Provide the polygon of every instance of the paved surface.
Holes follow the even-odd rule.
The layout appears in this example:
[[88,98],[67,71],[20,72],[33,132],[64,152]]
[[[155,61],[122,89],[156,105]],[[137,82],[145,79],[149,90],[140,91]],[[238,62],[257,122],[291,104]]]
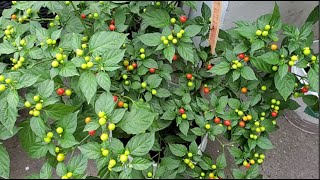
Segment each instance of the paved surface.
[[[284,179],[295,179],[299,178],[304,179],[309,178],[315,179],[319,178],[319,135],[314,135],[306,133],[298,129],[291,124],[282,116],[278,121],[281,130],[279,130],[270,135],[271,140],[275,148],[266,152],[266,159],[262,167],[262,173],[264,174],[264,178],[269,179],[279,178]],[[28,159],[26,153],[21,148],[16,138],[13,138],[8,141],[5,144],[10,154],[11,162],[11,171],[10,178],[14,179],[18,178],[22,178],[33,173],[38,173],[43,163],[43,160]],[[216,142],[209,142],[207,148],[207,152],[216,157],[218,151],[222,152],[220,145]],[[90,166],[88,174],[92,175],[96,173],[95,169],[92,162],[90,162],[91,166]],[[233,160],[230,155],[227,155],[228,164],[232,164]],[[231,174],[227,170],[226,175]]]

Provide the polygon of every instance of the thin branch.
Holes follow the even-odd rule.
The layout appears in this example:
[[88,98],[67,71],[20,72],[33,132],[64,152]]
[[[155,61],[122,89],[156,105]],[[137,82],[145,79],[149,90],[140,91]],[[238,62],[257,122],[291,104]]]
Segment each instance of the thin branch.
[[80,13],[76,8],[73,2],[71,0],[70,2],[75,12],[76,11],[78,15],[79,16],[77,16],[80,20],[85,29],[85,32],[88,37],[90,36],[89,32],[87,28],[87,27],[84,22],[80,17]]

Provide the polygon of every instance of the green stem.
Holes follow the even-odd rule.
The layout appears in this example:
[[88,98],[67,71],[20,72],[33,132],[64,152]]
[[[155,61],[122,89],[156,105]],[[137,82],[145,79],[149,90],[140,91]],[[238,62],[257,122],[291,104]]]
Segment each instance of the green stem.
[[70,2],[74,10],[74,12],[75,10],[78,15],[77,17],[79,18],[83,26],[84,26],[86,35],[89,37],[90,35],[86,25],[85,24],[83,20],[83,19],[80,18],[80,13],[76,8],[73,2],[71,0]]
[[116,93],[112,93],[115,95],[119,97],[121,96],[122,97],[128,99],[134,103],[134,102],[130,97],[121,95]]
[[91,136],[89,135],[87,135],[77,146],[73,148],[69,161],[72,159],[74,152],[76,148],[77,147],[81,145],[81,143],[82,143],[89,137]]

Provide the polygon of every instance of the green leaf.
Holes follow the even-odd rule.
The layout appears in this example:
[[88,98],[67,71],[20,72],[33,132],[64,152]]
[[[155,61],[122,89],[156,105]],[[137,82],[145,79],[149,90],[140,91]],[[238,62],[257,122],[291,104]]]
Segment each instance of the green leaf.
[[[70,33],[72,32],[77,33],[82,33],[85,29],[85,28],[82,24],[80,19],[77,17],[76,16],[78,15],[71,15],[67,22],[65,24],[65,30]],[[59,3],[58,1],[57,3]]]
[[28,149],[28,153],[31,158],[35,158],[38,159],[43,157],[47,154],[49,146],[45,146],[41,143],[37,143],[35,144]]
[[193,50],[193,46],[189,44],[184,43],[180,43],[177,50],[178,50],[178,52],[183,59],[187,61],[189,61],[193,63],[194,61]]
[[114,66],[118,65],[118,63],[122,60],[124,56],[125,50],[119,49],[121,50],[108,49],[104,49],[107,51],[103,54],[102,58],[102,62],[106,64],[107,68],[109,66]]
[[[185,4],[194,10],[198,9],[195,7],[197,6],[196,1],[183,1],[183,4]],[[174,179],[173,177],[172,179]],[[169,179],[170,179],[170,178],[169,177]]]
[[196,25],[190,25],[185,28],[185,33],[182,35],[188,37],[193,37],[197,35],[201,30],[202,26]]
[[78,147],[82,154],[89,159],[97,159],[102,155],[101,150],[101,145],[96,142],[89,142],[85,144]]
[[259,59],[258,58],[250,57],[250,60],[251,64],[259,70],[267,73],[271,73],[273,72],[272,69],[272,65],[269,64],[264,61],[262,61]]
[[309,83],[312,89],[318,93],[319,93],[319,74],[314,68],[310,68],[310,70],[309,70],[307,75]]
[[275,4],[271,18],[269,23],[271,27],[272,26],[276,26],[279,20],[281,20],[280,15],[279,7],[277,3],[275,1]]
[[29,87],[36,83],[40,76],[41,75],[36,76],[32,74],[26,73],[27,74],[23,74],[19,79],[19,81],[16,87],[18,89]]
[[62,29],[59,29],[55,31],[51,34],[51,39],[53,40],[57,40],[60,36]]
[[[17,92],[15,91],[10,91],[10,96],[7,97],[7,102],[5,101],[0,104],[0,121],[10,133],[13,133],[13,128],[16,121],[16,118],[18,114],[17,105],[16,103],[18,102],[16,98],[17,98]],[[14,102],[10,100],[14,100],[16,102]],[[13,93],[14,92],[16,93]]]
[[261,95],[259,94],[256,95],[252,98],[250,106],[253,106],[257,104],[261,99]]
[[232,147],[228,148],[229,151],[232,156],[236,158],[240,158],[242,156],[242,152],[239,148],[235,147]]
[[255,164],[256,165],[252,165],[251,167],[246,173],[245,179],[256,179],[258,177],[259,173],[259,165]]
[[223,75],[229,72],[230,68],[230,64],[228,62],[224,61],[214,66],[208,71],[207,72],[216,74],[217,75]]
[[46,133],[46,129],[47,129],[42,119],[38,117],[32,117],[30,121],[30,126],[32,130],[37,136],[43,138],[41,137],[45,137]]
[[196,127],[189,130],[195,134],[195,135],[200,136],[204,135],[205,133],[200,129],[202,128]]
[[258,146],[262,149],[272,149],[273,147],[273,146],[269,139],[268,139],[264,137],[259,137],[257,140],[257,146]]
[[45,98],[47,98],[53,93],[54,89],[54,81],[52,80],[46,80],[39,84],[38,88],[38,92],[40,96],[40,97]]
[[147,79],[146,81],[147,85],[148,86],[150,87],[148,88],[154,89],[152,88],[156,88],[161,84],[162,78],[157,74],[152,74],[154,75],[150,75]]
[[177,115],[174,111],[169,109],[170,110],[168,110],[162,115],[161,119],[168,120],[174,120],[175,119]]
[[295,78],[291,73],[288,73],[281,79],[278,73],[277,72],[274,78],[275,84],[275,85],[277,89],[281,95],[284,99],[284,100],[288,100],[287,99],[293,91],[294,90]]
[[111,114],[111,113],[113,110],[116,103],[113,101],[113,97],[111,93],[109,92],[105,92],[101,94],[98,98],[95,104],[95,111],[97,115],[100,111],[101,111],[106,113],[109,117]]
[[226,159],[224,154],[220,154],[217,159],[216,162],[217,168],[222,169],[226,167],[227,165]]
[[303,97],[302,95],[302,99],[304,103],[308,106],[312,106],[318,103],[318,97],[313,95],[304,95]]
[[182,100],[184,104],[189,104],[191,101],[191,97],[189,93],[184,93],[182,97]]
[[68,173],[68,171],[67,167],[63,162],[59,162],[56,167],[56,171],[57,175],[62,177],[63,176]]
[[48,116],[54,119],[62,119],[65,114],[68,113],[72,112],[77,108],[73,106],[64,105],[66,104],[57,103],[55,104],[54,104],[47,106],[44,110]]
[[66,62],[64,66],[61,69],[59,73],[59,75],[63,77],[67,77],[78,76],[79,74],[76,67],[72,62],[68,61],[69,62]]
[[86,98],[88,105],[95,94],[96,95],[97,88],[97,84],[95,75],[90,71],[85,71],[80,75],[79,82],[79,86],[82,92]]
[[245,179],[245,175],[244,172],[243,172],[239,169],[233,169],[232,174],[235,180],[236,179]]
[[63,128],[64,129],[64,133],[68,134],[72,134],[76,131],[77,125],[77,119],[78,111],[74,113],[69,113],[64,115],[63,118],[58,120],[57,125]]
[[211,9],[210,8],[206,3],[202,2],[201,12],[202,16],[203,17],[205,21],[209,21],[209,20],[211,16]]
[[148,34],[144,34],[137,37],[141,42],[148,46],[156,46],[160,44],[161,44],[161,34],[159,33],[146,33]]
[[250,139],[248,139],[248,146],[250,151],[254,148],[256,147],[256,140]]
[[111,82],[110,78],[108,74],[104,72],[99,72],[96,77],[97,78],[97,82],[99,85],[101,87],[106,91],[108,92],[109,90],[110,92]]
[[318,20],[319,22],[319,5],[317,5],[311,12],[305,22],[305,23],[310,22],[313,24],[315,24]]
[[110,138],[111,143],[110,144],[110,148],[111,152],[116,153],[114,154],[119,154],[123,152],[124,148],[123,143],[119,140],[115,138]]
[[172,158],[174,157],[167,157],[169,156],[162,158],[161,160],[160,167],[162,166],[167,170],[172,170],[178,168],[180,165],[181,167],[181,162],[182,162],[179,158],[179,160]]
[[45,58],[45,56],[43,50],[40,48],[31,48],[33,49],[29,51],[29,54],[32,59],[41,59]]
[[135,158],[134,158],[130,164],[131,164],[133,169],[140,170],[145,170],[149,168],[152,164],[153,163],[149,160],[139,157]]
[[239,109],[241,105],[240,101],[237,99],[232,98],[228,99],[228,105],[233,109]]
[[61,137],[63,138],[59,141],[59,145],[60,144],[62,148],[69,148],[78,144],[79,143],[72,134],[65,134]]
[[234,70],[232,74],[233,81],[237,81],[235,80],[239,79],[240,75],[240,71],[238,70]]
[[118,123],[123,117],[126,111],[126,109],[115,109],[115,111],[114,109],[110,118],[110,122],[114,123]]
[[40,171],[40,179],[50,179],[52,176],[52,167],[49,163],[48,160],[42,167]]
[[276,72],[280,74],[278,75],[281,80],[288,72],[288,65],[286,64],[282,64],[284,65],[280,65],[278,71]]
[[157,91],[157,92],[156,96],[160,98],[165,98],[170,96],[171,94],[169,90],[163,88],[159,88]]
[[88,161],[86,157],[81,154],[76,156],[75,156],[69,161],[68,166],[68,171],[73,172],[73,174],[74,176],[81,175],[85,173],[87,167],[87,163]]
[[249,80],[257,80],[257,79],[253,70],[248,66],[244,66],[244,68],[243,66],[240,73],[243,78]]
[[87,124],[85,126],[83,131],[88,131],[97,130],[101,125],[99,123],[95,121],[92,121]]
[[156,28],[164,28],[166,26],[170,25],[170,17],[167,11],[160,9],[155,9],[157,10],[147,11],[145,13],[141,14],[141,18],[142,17],[144,22],[145,22],[149,25]]
[[103,54],[105,51],[106,53],[108,49],[114,49],[112,50],[118,49],[122,46],[125,40],[127,35],[121,33],[110,31],[102,31],[96,33],[90,38],[89,43],[89,48],[90,52],[96,52],[100,54]]
[[128,143],[127,144],[126,148],[129,149],[130,153],[131,154],[135,156],[142,156],[146,154],[150,151],[153,146],[155,137],[155,134],[153,133],[147,133],[143,134],[140,134],[136,135],[130,139]]
[[258,60],[266,62],[266,63],[274,65],[279,63],[279,55],[275,52],[266,52],[268,53],[264,53],[263,55],[257,57],[258,59]]
[[158,68],[158,65],[156,61],[152,59],[146,59],[142,61],[143,65],[148,68]]
[[182,121],[179,125],[179,129],[183,134],[187,136],[189,128],[190,125],[189,125],[188,121]]
[[215,136],[223,133],[224,129],[222,126],[215,126],[212,128],[211,129],[209,132],[213,135]]
[[145,132],[145,130],[147,130],[154,120],[155,118],[155,113],[154,113],[149,110],[145,108],[139,108],[133,107],[130,112],[125,114],[125,115],[121,122],[117,125],[128,134],[137,134]]
[[7,179],[9,179],[10,171],[10,160],[9,155],[5,148],[1,143],[0,146],[0,177]]
[[242,26],[236,29],[237,32],[242,36],[246,37],[248,39],[254,38],[257,35],[255,34],[257,29],[256,27],[252,25],[247,25],[249,26]]
[[181,144],[169,144],[170,151],[176,156],[181,157],[185,156],[188,152],[188,151],[187,147]]
[[175,48],[172,46],[166,46],[166,47],[163,51],[164,57],[171,63],[172,63],[173,57],[175,53]]
[[16,51],[15,47],[10,43],[6,41],[0,44],[0,55],[5,54],[10,54]]
[[265,45],[263,40],[257,39],[256,40],[255,39],[251,45],[251,53],[252,55],[255,51],[260,49],[264,47]]
[[18,132],[19,141],[23,149],[24,149],[28,152],[31,147],[35,144],[36,139],[36,135],[35,134],[32,130],[30,126],[30,120],[26,120],[22,122],[19,125],[19,127],[23,128]]
[[18,128],[14,126],[13,128],[13,132],[11,134],[11,132],[7,130],[7,128],[0,124],[0,140],[6,140],[12,137],[18,133],[18,131],[22,128],[20,127]]
[[238,44],[238,45],[234,47],[233,52],[234,53],[238,54],[239,53],[243,53],[247,51],[248,49],[248,47],[243,43],[242,43]]
[[[291,110],[295,110],[299,108],[300,106],[297,102],[291,99],[288,99],[288,106],[290,107],[287,107]],[[305,97],[304,95],[303,97]]]

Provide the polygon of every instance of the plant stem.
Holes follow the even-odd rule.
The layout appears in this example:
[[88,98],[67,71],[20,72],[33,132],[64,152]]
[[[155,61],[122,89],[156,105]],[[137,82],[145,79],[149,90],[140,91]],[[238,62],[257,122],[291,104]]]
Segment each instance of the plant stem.
[[81,144],[82,143],[91,135],[87,135],[76,147],[73,148],[69,161],[72,159],[74,152],[77,146],[78,148],[79,144],[80,146]]
[[44,18],[40,19],[28,19],[25,21],[53,21],[56,19],[48,18]]
[[84,22],[80,17],[80,13],[76,8],[73,2],[71,0],[70,2],[75,12],[76,11],[78,15],[79,16],[77,16],[80,20],[85,29],[85,32],[88,37],[90,36],[89,32],[87,28],[87,27]]
[[114,93],[114,95],[123,97],[124,98],[128,99],[134,103],[134,102],[130,97],[121,95],[119,94]]

